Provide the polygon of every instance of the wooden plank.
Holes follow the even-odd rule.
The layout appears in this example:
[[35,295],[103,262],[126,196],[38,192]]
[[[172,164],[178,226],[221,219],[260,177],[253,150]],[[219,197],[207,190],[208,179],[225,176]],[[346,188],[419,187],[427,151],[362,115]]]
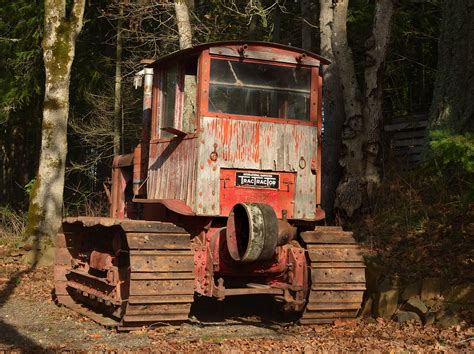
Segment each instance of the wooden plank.
[[410,154],[421,154],[425,148],[424,146],[416,146],[412,147],[401,147],[397,148],[395,152],[395,156],[404,156]]
[[130,264],[132,272],[155,272],[192,271],[194,268],[194,256],[192,252],[182,251],[167,252],[165,251],[161,252],[153,251],[148,252],[144,251],[132,251],[130,253]]
[[154,280],[177,279],[194,279],[194,275],[193,272],[156,272],[140,273],[132,272],[131,275],[131,280]]
[[190,237],[188,234],[178,233],[128,233],[126,234],[128,245],[130,249],[191,249]]
[[324,303],[320,302],[316,303],[311,303],[311,302],[307,304],[307,308],[309,311],[326,310],[358,310],[360,306],[360,302],[339,302],[341,303],[332,302]]
[[333,247],[329,248],[322,248],[312,249],[308,247],[308,255],[311,261],[324,262],[332,261],[351,262],[356,262],[363,261],[363,257],[359,248],[346,248],[348,247],[341,248],[337,248]]
[[311,268],[311,276],[313,284],[316,283],[350,283],[365,282],[365,268],[358,268],[354,269],[348,268],[349,269],[341,268],[325,269]]
[[128,304],[151,304],[172,303],[182,303],[193,302],[194,296],[189,294],[183,295],[156,295],[151,296],[147,296],[131,295],[128,300]]
[[393,139],[393,146],[397,148],[398,147],[406,147],[423,146],[425,145],[426,139],[424,138],[412,138],[408,139]]
[[339,244],[354,244],[355,242],[353,238],[351,232],[347,232],[333,231],[334,232],[326,231],[321,232],[317,231],[308,231],[301,233],[301,237],[305,243],[316,243]]
[[393,139],[396,140],[406,139],[415,138],[422,138],[426,139],[427,134],[426,129],[417,129],[419,130],[407,131],[402,131],[393,133]]
[[409,122],[414,121],[427,120],[428,118],[428,114],[424,113],[419,113],[417,114],[413,114],[401,116],[393,117],[390,119],[391,123],[391,124]]
[[326,302],[324,303],[335,302],[337,303],[342,302],[348,302],[361,303],[363,298],[363,291],[357,290],[338,291],[330,290],[325,290],[321,291],[311,291],[309,298],[309,302]]
[[175,294],[179,295],[194,294],[194,280],[176,279],[174,280],[137,280],[131,281],[130,286],[130,295],[139,295],[141,296],[158,294],[167,295]]
[[423,120],[421,121],[417,121],[413,122],[413,121],[410,122],[398,123],[384,126],[384,130],[388,132],[391,131],[405,130],[412,129],[423,128],[428,126],[428,122],[427,120]]

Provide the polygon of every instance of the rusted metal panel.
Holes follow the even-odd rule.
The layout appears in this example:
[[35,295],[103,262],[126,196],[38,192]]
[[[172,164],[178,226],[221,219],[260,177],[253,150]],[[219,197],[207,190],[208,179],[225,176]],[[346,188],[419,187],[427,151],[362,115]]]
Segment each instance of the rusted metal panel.
[[144,296],[140,296],[134,295],[130,296],[128,300],[129,304],[150,304],[173,303],[180,303],[193,302],[193,295],[160,295],[154,294],[152,295]]
[[150,144],[150,155],[147,188],[147,195],[149,199],[178,199],[190,206],[194,205],[196,176],[196,158],[197,138],[181,138],[177,137],[170,141],[158,142]]
[[190,304],[163,304],[133,305],[129,305],[127,309],[127,315],[148,315],[152,314],[173,313],[184,313],[187,315],[189,312]]
[[193,211],[184,201],[175,199],[148,199],[134,198],[132,202],[147,204],[160,204],[164,206],[168,209],[177,213],[181,215],[190,216],[196,215]]
[[324,302],[316,303],[310,303],[312,302],[308,303],[307,308],[309,311],[320,310],[349,310],[358,309],[360,306],[360,302],[344,302],[338,303],[334,302],[322,303]]
[[313,284],[318,283],[356,283],[360,282],[365,283],[365,268],[314,268],[311,271],[311,276]]
[[70,230],[74,233],[84,232],[82,226],[86,227],[103,226],[107,227],[116,226],[120,226],[124,231],[131,232],[145,232],[168,233],[180,233],[187,234],[187,232],[182,228],[171,223],[154,221],[135,220],[129,219],[119,218],[97,217],[80,216],[76,217],[68,217],[63,220],[63,229],[66,231]]
[[287,210],[287,218],[293,218],[294,212],[295,174],[296,173],[280,172],[269,176],[277,175],[278,181],[278,185],[273,188],[259,188],[243,185],[239,186],[236,177],[237,173],[251,173],[255,171],[249,171],[229,169],[221,169],[220,180],[220,215],[228,215],[233,207],[238,203],[252,202],[259,203],[264,203],[271,206],[274,210],[278,218],[282,218],[282,210]]
[[164,252],[155,251],[130,251],[130,262],[132,271],[143,272],[161,271],[165,272],[184,271],[192,270],[194,266],[193,252],[183,251]]
[[131,282],[130,287],[130,295],[154,295],[158,293],[164,295],[181,295],[192,294],[194,291],[194,279],[190,280],[176,279],[171,280],[136,280]]
[[301,232],[301,236],[304,242],[309,243],[313,243],[336,244],[353,244],[354,240],[351,232],[345,232],[329,231],[325,232],[315,231]]
[[280,53],[276,53],[268,48],[267,50],[260,48],[257,50],[248,49],[248,48],[241,53],[239,51],[240,48],[236,46],[229,46],[225,47],[223,46],[221,47],[211,47],[209,50],[211,54],[214,54],[240,58],[264,60],[274,62],[278,62],[294,64],[300,64],[319,67],[320,61],[316,59],[309,57],[305,55],[301,56],[302,53],[294,53],[290,56],[290,52],[284,54]]
[[342,245],[343,247],[338,248],[337,245],[329,245],[325,247],[318,247],[317,249],[313,249],[310,247],[308,247],[308,254],[311,261],[328,262],[333,261],[336,259],[342,262],[363,262],[363,257],[359,248],[357,247],[347,247],[346,245]]
[[[301,219],[314,219],[316,207],[316,180],[311,171],[311,160],[316,160],[317,130],[315,126],[284,124],[277,124],[261,121],[248,121],[222,118],[202,117],[201,122],[201,135],[199,141],[199,147],[195,210],[198,215],[220,215],[220,169],[224,168],[263,171],[290,172],[296,173],[294,209],[294,218]],[[211,159],[212,153],[217,153],[216,162]]]
[[194,276],[192,272],[150,272],[148,273],[132,273],[130,277],[131,280],[152,280],[173,279],[194,279]]
[[309,302],[317,301],[320,302],[328,302],[326,303],[334,302],[338,303],[349,302],[356,302],[361,303],[363,298],[363,292],[359,291],[331,291],[327,290],[325,291],[312,291],[309,297]]

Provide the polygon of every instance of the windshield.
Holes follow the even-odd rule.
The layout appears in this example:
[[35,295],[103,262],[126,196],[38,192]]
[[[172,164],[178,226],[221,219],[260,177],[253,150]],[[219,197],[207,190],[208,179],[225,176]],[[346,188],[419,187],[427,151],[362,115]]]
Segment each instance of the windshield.
[[212,59],[211,64],[209,102],[209,111],[232,114],[290,119],[303,120],[309,120],[310,96],[310,69],[298,67],[290,67],[225,60]]

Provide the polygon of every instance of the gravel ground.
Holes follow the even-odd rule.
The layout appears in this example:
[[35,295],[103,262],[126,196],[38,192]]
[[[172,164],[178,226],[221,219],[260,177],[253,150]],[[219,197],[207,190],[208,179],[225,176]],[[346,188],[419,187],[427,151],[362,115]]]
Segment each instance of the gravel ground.
[[[216,307],[206,304],[187,322],[180,325],[141,329],[128,333],[120,333],[103,327],[65,308],[56,306],[51,298],[52,272],[51,268],[39,268],[31,270],[20,264],[16,258],[0,258],[0,350],[12,350],[38,352],[47,352],[59,350],[90,351],[96,350],[149,352],[162,351],[205,351],[220,352],[303,351],[307,352],[319,350],[336,351],[365,351],[369,350],[388,351],[474,351],[474,329],[464,325],[446,329],[412,323],[400,325],[392,321],[365,319],[337,322],[333,325],[299,326],[290,323],[276,322],[271,315],[257,316],[250,314],[257,308],[262,308],[262,304],[247,306],[241,312],[238,303],[229,303],[224,305],[232,308],[218,316],[209,316],[215,313]],[[239,311],[246,316],[238,317]]]

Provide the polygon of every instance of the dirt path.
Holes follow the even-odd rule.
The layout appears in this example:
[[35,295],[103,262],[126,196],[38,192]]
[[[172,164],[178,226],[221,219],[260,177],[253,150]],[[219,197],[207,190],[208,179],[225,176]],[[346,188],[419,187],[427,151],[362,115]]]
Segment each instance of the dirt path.
[[379,321],[368,319],[336,323],[335,325],[303,326],[273,322],[268,319],[254,316],[236,317],[231,315],[217,322],[199,322],[195,317],[180,326],[168,326],[139,330],[129,333],[119,333],[105,328],[65,308],[56,306],[51,299],[52,282],[50,269],[41,268],[30,271],[25,267],[8,259],[0,259],[2,266],[0,272],[0,350],[19,349],[35,351],[67,350],[158,351],[275,351],[348,350],[352,351],[361,350],[408,350],[412,351],[429,350],[442,350],[453,351],[474,349],[474,331],[470,328],[462,328],[440,329],[435,327],[412,324],[400,325],[394,322]]

